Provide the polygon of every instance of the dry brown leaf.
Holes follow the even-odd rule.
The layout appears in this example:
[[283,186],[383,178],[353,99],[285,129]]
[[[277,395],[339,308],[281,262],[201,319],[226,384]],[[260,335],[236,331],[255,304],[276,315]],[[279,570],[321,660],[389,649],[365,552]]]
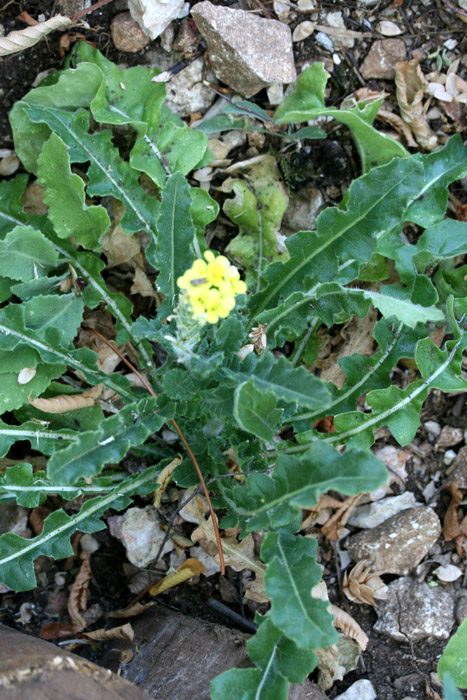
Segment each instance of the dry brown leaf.
[[156,298],[157,294],[155,289],[153,285],[145,273],[141,268],[137,267],[135,269],[134,279],[130,291],[131,294],[138,294],[144,297],[151,297]]
[[50,33],[56,30],[70,27],[73,23],[70,18],[61,15],[57,15],[45,21],[18,31],[14,31],[5,36],[0,38],[0,56],[5,56],[14,53],[22,51],[34,45]]
[[122,204],[118,203],[114,205],[113,213],[113,217],[117,222],[112,230],[105,233],[102,240],[102,250],[107,258],[107,267],[114,267],[118,265],[132,261],[140,252],[141,248],[140,242],[135,234],[129,234],[123,231],[119,222],[124,213],[124,208]]
[[318,514],[325,510],[332,509],[341,508],[342,502],[337,499],[332,497],[327,494],[322,494],[319,498],[318,504],[311,508],[303,509],[309,513],[302,522],[300,530],[304,530],[314,523]]
[[[255,553],[255,544],[251,533],[239,543],[236,538],[222,538],[222,548],[226,565],[231,566],[235,571],[252,570],[257,578],[245,593],[247,598],[260,602],[269,601],[264,592],[264,578],[266,567]],[[196,497],[185,508],[198,518],[199,526],[191,535],[192,542],[199,541],[204,550],[203,542],[216,543],[216,539],[210,516],[206,521],[204,516],[206,504],[202,497]],[[219,565],[219,555],[214,554],[214,559]]]
[[361,498],[362,498],[363,494],[358,494],[355,496],[351,496],[344,500],[334,514],[325,524],[321,529],[322,532],[328,540],[334,541],[338,540],[350,516]]
[[182,457],[179,455],[172,460],[169,464],[165,466],[158,476],[156,480],[156,484],[160,487],[155,491],[153,504],[156,509],[159,507],[162,495],[172,479],[172,475],[175,468],[180,465],[182,461]]
[[73,637],[76,633],[76,629],[74,625],[70,624],[66,625],[60,622],[52,622],[43,624],[39,633],[39,637],[46,640],[70,637]]
[[101,629],[90,632],[85,632],[80,635],[80,639],[99,641],[104,641],[120,639],[132,642],[134,641],[134,631],[130,623],[126,623],[125,625],[109,629]]
[[345,572],[342,586],[344,594],[353,602],[362,604],[375,605],[375,599],[385,599],[387,595],[387,587],[378,575],[383,572],[373,571],[371,562],[362,560],[349,572]]
[[89,583],[93,575],[90,566],[90,558],[88,552],[82,552],[81,556],[82,560],[81,567],[70,590],[67,606],[72,623],[75,632],[81,631],[86,628],[87,624],[83,614],[87,607],[87,596]]
[[404,136],[408,146],[416,148],[417,147],[417,143],[413,137],[411,129],[403,120],[400,116],[389,111],[380,109],[378,113],[377,118],[388,123],[399,133]]
[[366,649],[369,639],[358,623],[346,612],[331,603],[330,610],[335,617],[334,625],[345,634],[356,641],[364,651]]
[[332,352],[328,357],[320,356],[323,358],[316,361],[315,366],[321,370],[320,379],[333,382],[340,389],[344,385],[346,377],[339,364],[339,360],[343,358],[357,353],[363,355],[371,355],[373,351],[374,341],[373,333],[374,327],[378,319],[378,313],[376,309],[371,309],[364,318],[353,317],[341,332],[344,338],[344,343],[337,353]]
[[445,487],[451,492],[451,500],[445,515],[443,526],[443,536],[446,542],[453,540],[462,535],[457,513],[457,508],[462,500],[462,494],[456,483],[455,478]]
[[93,406],[102,393],[103,385],[100,384],[79,394],[71,395],[59,395],[48,399],[42,398],[28,399],[29,404],[42,411],[48,413],[53,413],[58,414]]
[[133,617],[141,614],[151,607],[157,604],[153,601],[149,601],[151,602],[143,603],[137,602],[129,607],[108,613],[106,617],[113,618],[124,618]]
[[437,144],[437,138],[430,129],[426,119],[423,107],[423,99],[427,82],[416,59],[412,59],[409,61],[396,62],[395,69],[396,95],[402,118],[410,127],[418,143],[427,150],[433,150]]
[[151,588],[149,592],[151,596],[156,596],[169,589],[197,575],[206,571],[206,570],[202,563],[195,558],[190,558],[177,568],[176,572],[167,576]]

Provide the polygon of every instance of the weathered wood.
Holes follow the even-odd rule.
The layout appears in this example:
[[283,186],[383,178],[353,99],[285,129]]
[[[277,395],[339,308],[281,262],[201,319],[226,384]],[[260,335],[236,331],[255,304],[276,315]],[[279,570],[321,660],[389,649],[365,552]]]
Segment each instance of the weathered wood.
[[43,640],[22,633],[0,624],[0,700],[149,700],[149,696],[144,691],[119,677],[111,672]]
[[[132,681],[145,690],[155,700],[209,700],[209,685],[212,678],[232,667],[247,667],[252,666],[247,656],[245,643],[248,636],[220,625],[189,617],[155,605],[132,622],[139,651],[130,663],[123,666],[123,676]],[[326,700],[326,696],[312,683],[308,681],[305,684],[292,686],[288,700]]]

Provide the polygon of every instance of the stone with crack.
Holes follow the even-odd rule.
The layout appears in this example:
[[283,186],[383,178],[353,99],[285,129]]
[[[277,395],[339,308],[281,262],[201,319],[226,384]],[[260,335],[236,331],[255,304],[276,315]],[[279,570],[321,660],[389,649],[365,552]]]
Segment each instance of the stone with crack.
[[433,588],[424,583],[419,583],[407,577],[403,577],[389,584],[387,598],[377,608],[378,620],[374,627],[377,631],[398,641],[417,641],[425,638],[448,639],[454,622],[454,603],[449,593],[439,586]]

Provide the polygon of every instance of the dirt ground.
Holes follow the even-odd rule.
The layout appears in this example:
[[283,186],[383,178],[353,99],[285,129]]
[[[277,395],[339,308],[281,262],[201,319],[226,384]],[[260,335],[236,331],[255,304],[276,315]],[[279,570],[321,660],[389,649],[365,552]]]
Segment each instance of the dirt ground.
[[[358,667],[327,691],[329,699],[335,698],[358,679],[365,678],[372,682],[379,700],[402,700],[408,696],[421,700],[430,696],[431,690],[441,691],[432,675],[446,642],[427,640],[412,645],[387,639],[372,629],[377,617],[373,608],[344,602],[340,591],[335,552],[331,544],[321,536],[320,553],[331,598],[336,605],[347,608],[371,639]],[[444,55],[451,61],[460,59],[458,74],[467,80],[467,26],[445,0],[383,0],[371,6],[360,5],[355,1],[315,1],[320,12],[343,11],[347,29],[367,33],[368,27],[357,8],[362,6],[374,25],[393,16],[387,10],[393,7],[397,21],[406,27],[399,37],[406,45],[408,57],[416,56],[425,75],[434,70],[436,57]],[[440,488],[447,474],[442,452],[435,452],[433,438],[423,426],[429,421],[465,429],[467,424],[463,401],[457,396],[442,397],[435,391],[424,405],[422,426],[413,442],[413,454],[406,464],[408,475],[406,486],[424,504],[424,489],[436,478],[437,497],[432,504],[442,523],[450,500],[449,492]],[[77,560],[53,563],[44,559],[39,562],[39,586],[33,591],[17,595],[7,593],[0,597],[0,622],[39,636],[43,626],[66,617],[66,589],[53,585],[59,573],[71,584],[79,566]],[[59,45],[60,32],[56,32],[29,50],[0,60],[0,148],[13,148],[7,112],[33,85],[39,72],[61,68],[64,60]],[[232,627],[236,624],[209,606],[210,599],[222,600],[233,610],[253,620],[254,605],[243,606],[239,592],[242,586],[239,574],[229,568],[225,579],[220,581],[218,575],[182,584],[164,595],[162,603],[186,614]],[[104,612],[125,607],[133,597],[128,588],[125,551],[116,539],[106,531],[94,535],[100,547],[92,556],[93,577],[88,608],[98,604]],[[325,142],[314,146],[307,155],[314,163],[307,181],[322,187],[329,202],[333,187],[346,186],[358,172],[357,159],[345,128],[333,124]],[[356,42],[353,48],[339,47],[340,63],[333,62],[330,103],[338,105],[348,94],[361,87],[387,91],[389,100],[394,98],[394,81],[387,79],[363,79],[360,68],[374,41],[370,38]],[[157,39],[140,52],[132,54],[117,51],[111,39],[110,23],[115,15],[126,9],[124,0],[115,0],[85,16],[86,25],[75,28],[112,61],[129,66],[148,63],[145,57],[160,43]],[[56,0],[9,0],[0,9],[0,21],[5,34],[26,26],[16,18],[23,10],[36,17],[43,13],[47,19],[59,10]],[[440,117],[430,125],[446,134],[466,131],[466,105],[434,102]],[[311,37],[294,45],[298,73],[303,64],[323,59],[328,66],[333,56]],[[459,558],[453,542],[446,543],[440,539],[441,554],[450,554],[464,572],[460,581],[449,585],[455,598],[465,586],[466,554]],[[112,642],[74,650],[99,664],[113,644]],[[19,609],[25,603],[34,604],[34,615],[26,622],[21,621]],[[453,187],[454,196],[462,203],[467,202],[467,193],[458,184]],[[266,92],[261,92],[254,99],[260,106],[268,107]],[[382,436],[375,447],[394,443],[390,437]],[[421,451],[423,455],[423,470],[415,459]],[[445,48],[450,39],[455,41],[454,49]],[[266,7],[272,10],[272,2],[264,0]],[[304,19],[298,16],[291,28]],[[377,122],[378,127],[387,129],[387,124]],[[137,506],[149,502],[139,498]],[[396,577],[385,577],[386,584]]]

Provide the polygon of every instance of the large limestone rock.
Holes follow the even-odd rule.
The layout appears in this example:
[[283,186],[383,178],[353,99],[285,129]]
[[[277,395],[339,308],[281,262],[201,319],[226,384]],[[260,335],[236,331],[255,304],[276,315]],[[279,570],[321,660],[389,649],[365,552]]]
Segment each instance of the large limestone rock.
[[197,4],[192,8],[191,13],[199,30],[207,44],[211,65],[218,79],[247,98],[274,83],[290,83],[296,79],[296,74],[293,57],[292,39],[290,29],[284,24],[275,20],[264,19],[242,10],[216,6],[207,0]]
[[391,517],[378,526],[349,537],[346,545],[350,555],[355,562],[363,559],[371,561],[375,570],[402,575],[408,575],[417,565],[429,551],[439,537],[441,530],[439,518],[431,508],[422,506],[408,509]]

